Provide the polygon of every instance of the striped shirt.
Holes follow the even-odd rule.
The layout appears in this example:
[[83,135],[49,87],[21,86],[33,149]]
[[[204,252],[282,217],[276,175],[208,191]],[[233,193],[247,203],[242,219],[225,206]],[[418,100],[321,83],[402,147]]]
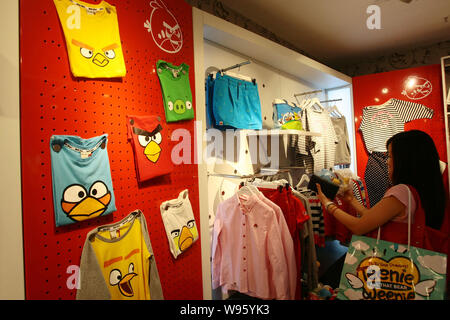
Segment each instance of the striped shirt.
[[381,152],[387,152],[386,147],[386,141],[392,136],[400,132],[404,131],[404,124],[410,121],[425,118],[431,119],[433,116],[434,110],[427,107],[421,104],[395,99],[391,99],[382,105],[378,106],[369,106],[364,108],[363,111],[362,121],[359,130],[362,131],[364,142],[368,152],[371,153],[374,151]]

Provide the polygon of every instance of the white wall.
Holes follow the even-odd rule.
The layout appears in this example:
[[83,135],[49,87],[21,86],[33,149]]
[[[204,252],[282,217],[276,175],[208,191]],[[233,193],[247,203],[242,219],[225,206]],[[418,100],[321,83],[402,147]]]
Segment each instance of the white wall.
[[1,152],[0,163],[0,174],[1,178],[0,191],[0,299],[24,299],[24,279],[23,256],[22,229],[21,198],[20,143],[20,115],[19,92],[19,0],[2,1],[2,10],[0,10],[0,28],[1,32],[0,41],[0,69],[2,73],[0,80],[0,148]]

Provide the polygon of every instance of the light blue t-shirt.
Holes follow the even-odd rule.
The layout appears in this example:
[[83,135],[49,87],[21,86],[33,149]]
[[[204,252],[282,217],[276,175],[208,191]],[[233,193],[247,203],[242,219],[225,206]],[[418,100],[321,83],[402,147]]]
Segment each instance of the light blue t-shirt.
[[53,135],[50,140],[53,193],[55,220],[56,226],[65,225],[106,215],[116,210],[115,202],[108,155],[107,150],[107,134],[87,139],[76,136],[60,135]]

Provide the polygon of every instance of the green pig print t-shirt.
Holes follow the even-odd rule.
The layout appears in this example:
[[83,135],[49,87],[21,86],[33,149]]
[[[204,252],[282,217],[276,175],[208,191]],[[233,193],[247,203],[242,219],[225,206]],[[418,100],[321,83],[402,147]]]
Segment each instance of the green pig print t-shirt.
[[189,66],[183,62],[179,67],[163,60],[159,60],[156,65],[157,69],[157,73],[160,81],[162,92],[164,106],[166,119],[167,122],[174,122],[184,120],[189,120],[194,118],[194,114],[191,90],[189,80]]

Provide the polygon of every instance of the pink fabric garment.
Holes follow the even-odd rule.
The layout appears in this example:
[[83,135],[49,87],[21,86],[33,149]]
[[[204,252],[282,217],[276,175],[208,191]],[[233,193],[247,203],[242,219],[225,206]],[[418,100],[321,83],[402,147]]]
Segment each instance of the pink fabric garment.
[[[400,222],[408,223],[408,186],[404,184],[399,184],[394,186],[387,190],[383,198],[387,197],[392,196],[396,198],[405,205],[405,213],[402,214],[394,218],[393,221]],[[412,196],[411,199],[411,214],[412,212],[411,220],[413,224],[414,218],[414,213],[416,210],[416,202]]]
[[258,193],[257,196],[266,204],[273,209],[276,215],[276,218],[279,225],[281,234],[281,238],[284,250],[288,271],[288,275],[290,290],[290,295],[288,299],[295,299],[296,294],[297,280],[297,267],[293,239],[291,235],[286,221],[282,211],[280,207],[266,197],[262,193]]
[[212,252],[212,286],[214,290],[220,286],[227,290],[235,290],[248,295],[264,299],[290,299],[289,273],[279,226],[274,210],[258,199],[257,195],[236,195],[222,202],[218,206],[214,224]]

